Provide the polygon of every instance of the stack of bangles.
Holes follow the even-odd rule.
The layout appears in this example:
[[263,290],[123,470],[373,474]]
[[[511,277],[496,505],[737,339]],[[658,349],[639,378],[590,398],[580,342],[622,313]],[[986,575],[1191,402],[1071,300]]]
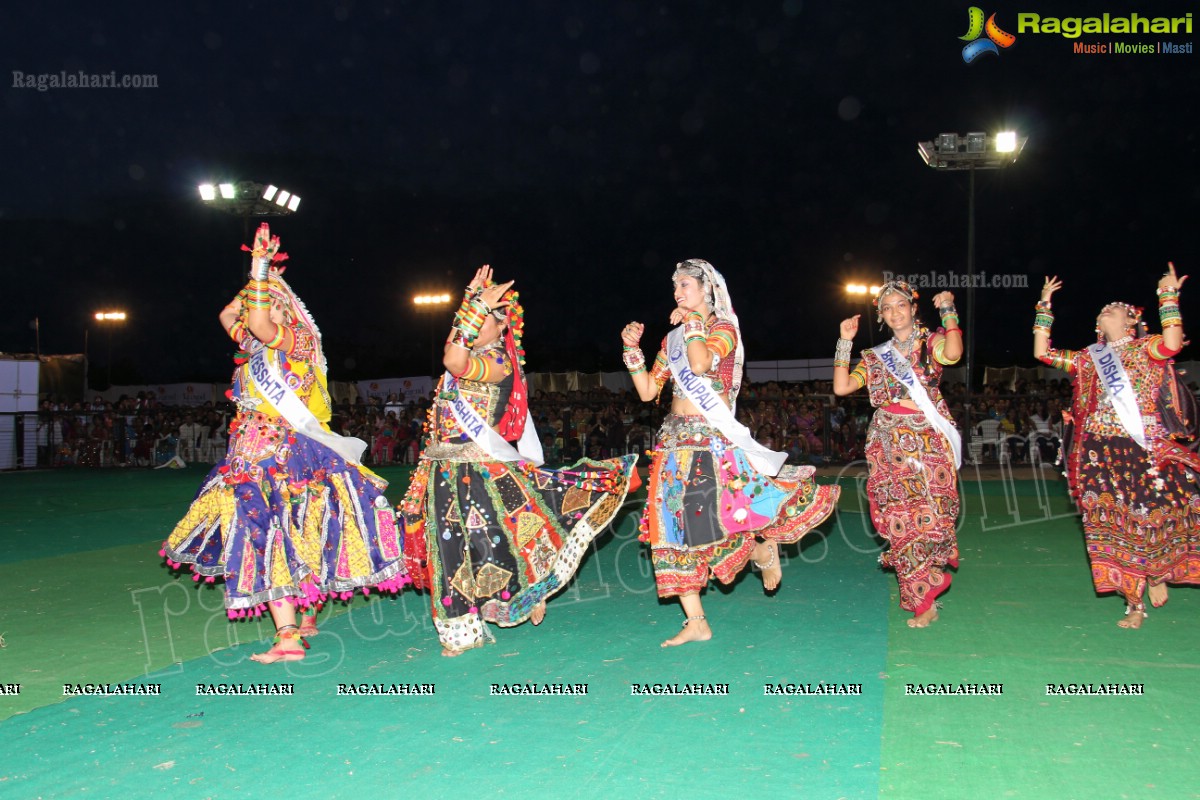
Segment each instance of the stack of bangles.
[[468,350],[472,349],[475,341],[478,337],[483,324],[491,310],[478,294],[474,294],[468,291],[463,300],[459,310],[455,317],[451,335],[447,343]]
[[1032,331],[1035,335],[1039,333],[1043,333],[1049,337],[1052,325],[1054,320],[1054,316],[1051,310],[1051,304],[1049,300],[1039,300],[1035,306],[1036,310],[1035,321]]
[[703,315],[698,312],[689,312],[685,318],[683,329],[685,346],[697,341],[703,343],[706,339],[706,334]]
[[1169,328],[1182,326],[1182,321],[1179,306],[1179,288],[1175,287],[1170,288],[1164,287],[1157,290],[1159,306],[1160,323],[1164,331]]
[[839,338],[836,345],[833,368],[842,367],[849,368],[853,342],[849,339]]
[[635,346],[623,345],[623,351],[622,358],[631,376],[645,372],[645,357],[641,349]]
[[245,304],[250,309],[270,309],[270,304],[269,282],[265,280],[252,279],[244,292]]
[[948,332],[954,330],[959,330],[959,318],[957,314],[956,307],[952,304],[941,305],[938,309],[943,328]]

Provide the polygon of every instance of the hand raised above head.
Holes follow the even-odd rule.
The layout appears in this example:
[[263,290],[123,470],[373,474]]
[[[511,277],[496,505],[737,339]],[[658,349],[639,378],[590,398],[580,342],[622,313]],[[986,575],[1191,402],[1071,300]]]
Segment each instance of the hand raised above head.
[[955,301],[953,293],[949,291],[942,291],[933,297],[932,300],[935,308],[940,309],[945,306],[953,306]]
[[1051,277],[1045,277],[1042,289],[1041,300],[1046,301],[1050,300],[1054,292],[1062,288],[1064,283],[1056,276]]
[[493,285],[484,289],[480,295],[480,299],[487,307],[491,311],[508,306],[508,301],[500,299],[516,281],[509,281],[505,283]]
[[1188,276],[1176,276],[1175,268],[1173,262],[1168,262],[1168,268],[1166,273],[1162,276],[1158,282],[1158,289],[1180,290],[1184,282]]
[[478,269],[468,285],[468,290],[473,293],[486,285],[491,280],[492,272],[490,265],[485,264]]
[[842,339],[852,340],[858,332],[860,315],[855,315],[852,317],[844,320],[840,323],[839,332]]

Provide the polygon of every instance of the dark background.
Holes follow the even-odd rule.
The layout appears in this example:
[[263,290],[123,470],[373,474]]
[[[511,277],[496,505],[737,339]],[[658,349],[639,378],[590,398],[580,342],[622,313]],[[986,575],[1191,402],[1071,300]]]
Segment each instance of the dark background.
[[[392,2],[184,2],[173,5],[48,3],[1,10],[4,174],[0,187],[1,352],[33,352],[38,317],[43,354],[81,352],[87,327],[94,367],[107,364],[108,333],[90,319],[100,308],[122,307],[131,319],[111,331],[114,383],[227,379],[230,349],[216,316],[243,280],[243,222],[200,203],[197,183],[231,179],[274,183],[303,196],[298,215],[272,221],[292,259],[288,278],[321,325],[333,380],[426,374],[432,331],[444,338],[451,311],[431,320],[414,312],[410,296],[420,291],[459,291],[480,263],[491,262],[499,278],[515,278],[527,309],[529,370],[620,370],[618,331],[630,318],[646,321],[654,343],[667,331],[672,265],[687,257],[708,258],[727,277],[751,360],[831,356],[840,318],[857,311],[841,289],[846,281],[878,282],[880,272],[966,272],[966,174],[938,174],[921,163],[915,144],[943,132],[1016,130],[1030,139],[1017,165],[977,176],[977,270],[1028,279],[1028,289],[980,289],[975,327],[978,364],[1030,364],[1032,309],[1044,273],[1062,275],[1055,344],[1086,345],[1098,307],[1115,298],[1153,307],[1155,284],[1168,259],[1198,276],[1197,55],[1077,55],[1063,36],[1020,34],[1013,48],[966,65],[961,56],[969,3],[697,2]],[[1182,16],[1194,3],[1034,3],[983,9],[1016,34],[1016,14]],[[156,74],[156,89],[11,89],[13,71]],[[1194,35],[1081,36],[1080,41],[1194,41]],[[1185,323],[1200,309],[1184,291]]]

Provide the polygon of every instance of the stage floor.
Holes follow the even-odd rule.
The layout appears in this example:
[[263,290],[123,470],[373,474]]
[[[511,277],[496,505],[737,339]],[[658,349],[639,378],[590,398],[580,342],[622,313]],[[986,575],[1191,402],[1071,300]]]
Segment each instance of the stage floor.
[[[227,622],[219,589],[170,574],[157,554],[161,540],[183,513],[205,473],[204,469],[0,473],[0,636],[0,797],[286,796],[290,798],[373,796],[723,797],[738,791],[780,798],[1181,798],[1199,795],[1197,592],[1181,588],[1135,632],[1116,628],[1122,602],[1093,594],[1079,524],[1053,471],[984,480],[964,471],[961,566],[936,624],[928,630],[907,629],[892,575],[881,572],[856,468],[821,476],[844,486],[838,515],[786,554],[782,589],[768,598],[755,573],[705,595],[714,641],[664,650],[657,644],[679,628],[679,606],[657,602],[645,550],[634,535],[640,496],[589,554],[576,581],[550,603],[545,624],[493,630],[498,643],[451,660],[440,656],[424,594],[362,598],[327,611],[305,662],[265,667],[247,660],[271,635],[269,622]],[[64,696],[85,684],[116,684],[158,694]],[[1049,694],[1068,684],[1116,685],[1142,694]],[[404,494],[408,470],[385,470],[393,502]],[[212,694],[235,685],[265,688],[266,695]],[[406,694],[362,695],[362,684]],[[701,693],[664,695],[662,685]],[[571,694],[524,693],[565,686]]]

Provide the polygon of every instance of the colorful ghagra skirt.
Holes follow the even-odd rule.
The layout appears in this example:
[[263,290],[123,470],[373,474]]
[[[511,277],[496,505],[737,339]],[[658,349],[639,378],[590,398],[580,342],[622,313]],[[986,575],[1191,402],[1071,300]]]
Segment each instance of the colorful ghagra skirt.
[[784,467],[776,479],[757,472],[741,450],[732,444],[702,416],[669,414],[661,427],[650,470],[648,498],[640,526],[640,538],[650,544],[658,594],[661,598],[700,593],[712,577],[728,585],[748,563],[758,537],[780,543],[794,543],[830,516],[835,509],[841,489],[835,485],[816,485],[813,467]]
[[173,567],[190,564],[194,572],[211,580],[223,577],[230,616],[244,616],[246,610],[257,611],[268,601],[291,597],[301,606],[310,606],[335,593],[347,598],[354,589],[371,587],[394,592],[407,583],[395,515],[383,493],[388,483],[361,466],[348,463],[331,449],[305,436],[296,434],[279,418],[241,412],[232,425],[227,455],[207,476],[189,510],[165,542],[163,553]]
[[1082,435],[1077,487],[1073,487],[1082,519],[1094,586],[1097,593],[1118,592],[1133,604],[1140,603],[1147,583],[1200,584],[1200,491],[1195,473],[1176,462],[1164,461],[1156,466],[1148,453],[1126,436],[1104,436],[1084,431]]
[[459,652],[494,640],[485,622],[511,627],[527,620],[535,606],[563,588],[575,574],[590,543],[617,515],[629,490],[637,488],[636,455],[601,461],[586,459],[561,470],[537,468],[525,462],[495,462],[475,444],[437,443],[425,449],[400,508],[406,523],[405,558],[416,587],[430,589],[434,624],[443,648]]
[[868,465],[867,491],[873,524],[879,535],[887,541],[889,547],[880,557],[881,566],[895,570],[899,586],[901,608],[917,615],[927,611],[938,596],[949,588],[952,576],[943,569],[959,565],[955,529],[960,506],[953,452],[945,438],[922,412],[898,413],[880,407],[875,412],[868,431],[866,454]]

